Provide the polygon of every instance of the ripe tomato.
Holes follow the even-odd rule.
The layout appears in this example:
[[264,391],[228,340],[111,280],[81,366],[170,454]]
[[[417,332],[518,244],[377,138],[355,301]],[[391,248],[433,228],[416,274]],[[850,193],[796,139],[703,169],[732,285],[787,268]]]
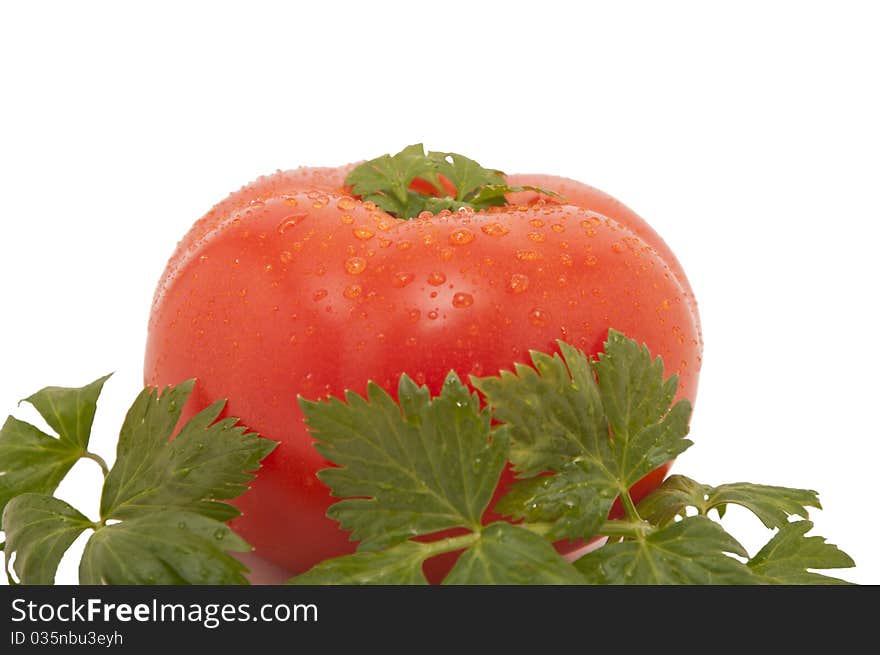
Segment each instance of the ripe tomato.
[[[344,179],[351,166],[337,169],[300,169],[263,177],[230,196],[196,223],[178,246],[157,289],[150,319],[145,364],[145,383],[162,386],[193,377],[199,378],[182,420],[219,398],[228,398],[226,413],[281,445],[266,459],[252,489],[235,502],[244,514],[231,525],[254,546],[256,554],[292,576],[329,557],[351,552],[356,545],[324,514],[333,500],[314,472],[328,465],[313,448],[295,397],[341,396],[347,388],[363,394],[370,379],[393,393],[403,371],[436,393],[450,368],[461,376],[494,374],[528,358],[529,349],[553,351],[561,338],[592,354],[599,350],[610,326],[645,344],[664,360],[668,374],[680,374],[679,398],[695,398],[702,346],[696,309],[688,282],[668,247],[636,214],[601,192],[573,181],[543,176],[511,176],[510,184],[533,184],[563,193],[569,205],[545,201],[529,191],[511,195],[511,207],[401,221],[346,194]],[[657,485],[666,469],[653,472],[633,491],[637,498]]]

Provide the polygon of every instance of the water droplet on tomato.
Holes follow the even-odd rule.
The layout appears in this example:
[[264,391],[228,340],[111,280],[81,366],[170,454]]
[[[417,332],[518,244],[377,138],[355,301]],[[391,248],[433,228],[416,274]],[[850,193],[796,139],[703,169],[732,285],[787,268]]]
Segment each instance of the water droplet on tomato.
[[561,223],[555,223],[551,225],[551,228],[554,232],[559,233],[565,231],[565,225]]
[[536,260],[540,258],[540,254],[534,251],[528,250],[517,250],[516,255],[517,259],[524,261],[532,261]]
[[449,247],[441,248],[438,254],[441,261],[447,262],[451,260],[454,254],[453,249]]
[[354,299],[360,296],[362,292],[362,287],[356,284],[352,284],[345,288],[343,292],[343,296],[348,299]]
[[420,310],[416,309],[411,309],[408,313],[409,320],[414,323],[418,321],[420,317]]
[[403,251],[407,250],[411,248],[412,244],[410,241],[403,239],[405,240],[398,241],[396,245],[397,249]]
[[480,228],[484,233],[490,236],[501,236],[505,235],[509,233],[509,229],[503,225],[499,223],[495,222],[490,224],[484,225]]
[[406,286],[412,282],[415,278],[415,274],[404,272],[399,272],[394,275],[392,282],[393,286],[397,288],[402,288]]
[[344,211],[348,211],[352,209],[356,206],[356,201],[351,198],[346,196],[339,199],[336,204],[337,208]]
[[290,263],[293,259],[293,254],[288,251],[282,251],[279,256],[280,261],[285,264]]
[[517,294],[525,292],[529,286],[529,280],[528,275],[516,273],[511,275],[507,289],[512,293]]
[[370,230],[366,228],[362,227],[357,227],[353,229],[353,233],[356,238],[362,240],[368,240],[374,237],[374,233]]
[[328,295],[328,291],[325,289],[319,289],[313,293],[312,297],[313,301],[318,301],[322,299]]
[[551,317],[548,312],[540,308],[536,307],[529,312],[528,319],[531,324],[537,327],[542,327],[546,326]]
[[534,218],[529,221],[529,223],[531,226],[536,228],[540,228],[544,226],[544,221],[538,218]]
[[530,232],[527,236],[531,241],[538,243],[544,242],[546,237],[543,233],[537,232]]
[[344,224],[351,224],[355,221],[354,220],[353,216],[350,214],[344,214],[340,217],[340,221]]
[[453,295],[452,302],[453,307],[458,308],[464,308],[468,307],[472,305],[474,301],[472,294],[462,292],[458,292]]
[[295,227],[304,221],[308,217],[308,213],[302,213],[300,214],[296,214],[290,215],[282,219],[279,223],[277,229],[280,234],[284,234],[288,230]]
[[435,310],[431,310],[427,313],[427,317],[432,320],[434,320],[438,318],[438,312]]
[[611,247],[612,251],[619,254],[623,252],[624,250],[624,246],[618,242],[614,242]]
[[363,257],[355,256],[347,259],[345,263],[345,268],[348,273],[352,275],[359,275],[367,268],[367,261]]
[[449,240],[452,245],[458,246],[465,245],[473,241],[475,237],[472,231],[467,228],[457,228],[450,233]]
[[433,272],[428,275],[427,281],[429,285],[435,286],[439,286],[443,284],[447,279],[445,274],[441,272]]

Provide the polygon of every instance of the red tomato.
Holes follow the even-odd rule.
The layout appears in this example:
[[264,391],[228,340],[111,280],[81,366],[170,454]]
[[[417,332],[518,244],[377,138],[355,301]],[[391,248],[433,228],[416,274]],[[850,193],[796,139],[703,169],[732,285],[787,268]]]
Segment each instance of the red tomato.
[[[461,376],[494,374],[528,358],[529,349],[553,351],[561,338],[592,354],[599,350],[610,326],[645,344],[665,361],[667,372],[681,375],[678,398],[695,397],[702,345],[695,304],[687,280],[668,248],[638,216],[601,192],[560,178],[510,177],[511,184],[535,184],[564,192],[571,206],[544,202],[534,194],[515,194],[516,206],[482,213],[464,212],[424,219],[400,220],[344,194],[343,181],[349,169],[300,169],[263,177],[227,198],[194,225],[178,246],[157,289],[150,319],[145,364],[145,383],[162,386],[193,377],[199,378],[183,421],[216,399],[228,398],[226,413],[281,445],[266,459],[252,489],[235,502],[244,514],[232,524],[261,557],[291,576],[329,557],[353,551],[356,544],[324,514],[333,500],[314,473],[328,464],[315,452],[296,399],[341,395],[347,388],[363,394],[370,379],[393,393],[403,371],[436,393],[450,368]],[[665,468],[643,479],[635,493],[638,497],[659,484]]]

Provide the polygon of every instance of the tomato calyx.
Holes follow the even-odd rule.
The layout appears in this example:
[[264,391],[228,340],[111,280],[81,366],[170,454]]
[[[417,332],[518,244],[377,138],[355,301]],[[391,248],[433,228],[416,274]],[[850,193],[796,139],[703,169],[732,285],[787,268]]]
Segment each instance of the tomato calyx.
[[504,173],[498,170],[486,168],[474,160],[457,153],[433,151],[425,151],[423,144],[414,144],[393,155],[386,154],[363,163],[351,170],[344,181],[358,199],[373,203],[395,217],[405,219],[417,217],[424,212],[437,213],[444,210],[455,211],[466,207],[477,211],[504,206],[508,203],[506,195],[514,192],[533,191],[565,201],[558,193],[534,186],[512,186],[506,183]]

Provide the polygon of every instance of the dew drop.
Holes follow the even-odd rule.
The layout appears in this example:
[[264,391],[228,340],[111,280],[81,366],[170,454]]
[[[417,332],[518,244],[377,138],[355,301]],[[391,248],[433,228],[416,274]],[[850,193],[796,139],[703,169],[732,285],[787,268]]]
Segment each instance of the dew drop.
[[325,289],[319,289],[313,293],[312,297],[313,301],[318,301],[324,298],[328,295],[328,291]]
[[398,241],[396,245],[397,249],[403,251],[407,250],[411,248],[412,244],[410,241],[403,239],[405,240]]
[[595,266],[597,263],[597,257],[594,255],[589,255],[585,258],[584,263],[588,266]]
[[408,317],[410,321],[414,323],[418,321],[420,317],[420,310],[416,309],[411,309],[408,313]]
[[213,533],[214,538],[217,540],[222,540],[225,538],[226,534],[226,530],[222,528],[217,528]]
[[362,227],[357,227],[353,229],[353,233],[356,238],[362,240],[368,240],[374,237],[374,232],[366,228]]
[[404,272],[399,272],[394,275],[392,282],[393,286],[397,288],[402,288],[406,286],[412,282],[415,278],[415,274]]
[[539,259],[540,257],[539,253],[529,250],[519,250],[515,253],[518,260],[525,261],[533,261]]
[[343,214],[340,218],[340,219],[343,224],[347,224],[349,225],[353,223],[354,219],[352,215],[350,214]]
[[282,219],[279,223],[277,229],[280,234],[284,234],[288,230],[295,227],[304,221],[308,217],[308,213],[302,213],[300,214],[296,214],[290,215]]
[[451,260],[454,254],[453,249],[449,247],[445,247],[440,249],[439,253],[439,257],[441,261],[447,262]]
[[499,223],[495,222],[490,224],[484,225],[480,228],[484,233],[490,236],[501,236],[505,235],[509,233],[509,229],[503,225]]
[[427,280],[428,284],[435,286],[439,286],[443,284],[447,279],[444,273],[435,271],[429,274]]
[[559,233],[565,231],[565,225],[561,223],[555,223],[551,225],[551,228],[554,232]]
[[612,251],[613,251],[618,254],[623,252],[624,250],[624,246],[618,242],[614,242],[611,247]]
[[457,228],[450,233],[449,240],[452,245],[458,246],[465,245],[473,241],[475,237],[474,233],[470,230],[466,228]]
[[512,274],[507,287],[511,293],[517,294],[525,292],[529,286],[529,279],[527,275],[516,273]]
[[343,292],[343,296],[348,299],[354,299],[360,296],[362,292],[362,287],[356,284],[352,284],[345,288]]
[[438,318],[438,312],[435,310],[431,310],[427,313],[427,317],[432,320],[434,320]]
[[290,263],[293,259],[293,254],[288,251],[282,251],[279,256],[280,261],[285,264]]
[[536,307],[529,312],[528,319],[531,324],[537,327],[545,327],[550,319],[549,313],[540,308]]
[[367,268],[367,261],[363,257],[355,256],[347,259],[345,263],[345,268],[348,273],[352,275],[359,275]]
[[538,218],[534,218],[529,221],[529,223],[532,227],[539,228],[543,227],[544,226],[544,222],[543,220]]
[[453,307],[458,308],[464,308],[468,307],[472,305],[474,301],[472,294],[462,292],[458,292],[453,295],[452,302]]
[[546,237],[543,233],[537,232],[531,232],[526,236],[532,241],[538,243],[544,242]]
[[337,208],[343,211],[349,211],[353,209],[356,205],[356,201],[351,198],[346,196],[339,199],[336,204]]

